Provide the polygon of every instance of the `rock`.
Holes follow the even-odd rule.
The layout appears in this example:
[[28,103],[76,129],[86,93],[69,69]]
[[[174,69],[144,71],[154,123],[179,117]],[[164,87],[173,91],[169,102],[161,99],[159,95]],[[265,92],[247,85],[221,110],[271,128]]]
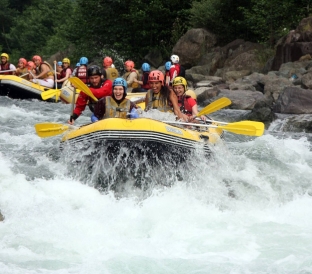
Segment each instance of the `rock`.
[[265,123],[267,127],[274,119],[274,114],[269,104],[268,104],[264,101],[258,101],[255,105],[252,111],[245,115],[243,119],[245,120],[260,121]]
[[180,64],[187,68],[197,65],[204,53],[210,52],[215,45],[217,41],[216,36],[210,32],[202,28],[197,28],[195,29],[191,29],[184,34],[178,41],[174,47],[172,52],[180,57]]
[[283,91],[281,93],[279,97],[274,106],[273,111],[277,113],[292,114],[312,114],[312,90],[303,89],[298,87],[285,87]]
[[312,71],[309,72],[305,74],[301,77],[301,84],[302,84],[304,88],[311,89],[312,89]]
[[232,82],[238,79],[243,77],[244,76],[251,74],[251,71],[249,70],[241,70],[239,71],[229,71],[225,73],[224,78],[227,82],[228,81]]
[[0,222],[4,220],[4,216],[2,214],[0,210]]
[[219,93],[218,92],[218,97],[225,97],[229,98],[232,102],[230,108],[233,109],[248,110],[252,110],[257,102],[260,101],[265,101],[264,95],[260,92],[256,91],[238,90],[221,89]]
[[308,114],[303,114],[305,115],[298,115],[288,118],[290,119],[284,120],[286,121],[283,125],[282,129],[283,131],[300,132],[312,133],[312,115]]
[[143,58],[152,66],[154,67],[158,67],[163,64],[163,59],[162,55],[160,51],[156,49],[152,50]]
[[281,38],[278,42],[276,46],[276,54],[274,58],[271,70],[278,70],[283,63],[292,62],[298,61],[301,57],[311,53],[312,51],[312,17],[308,17],[301,20],[296,30],[291,30],[287,36]]
[[293,83],[287,79],[286,78],[276,77],[267,77],[269,78],[264,78],[265,83],[264,92],[265,97],[266,95],[267,100],[272,100],[272,102],[276,102],[282,90],[284,90],[285,87],[293,86]]

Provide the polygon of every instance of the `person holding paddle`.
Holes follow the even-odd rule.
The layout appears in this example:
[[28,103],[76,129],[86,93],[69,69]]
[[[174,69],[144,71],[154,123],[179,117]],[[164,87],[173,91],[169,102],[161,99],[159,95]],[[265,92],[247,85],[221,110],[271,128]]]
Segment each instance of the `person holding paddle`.
[[29,77],[33,78],[30,80],[35,83],[39,84],[46,87],[53,88],[54,86],[54,74],[53,69],[50,64],[46,61],[42,61],[42,59],[39,55],[35,55],[34,57],[33,55],[33,61],[36,67],[35,69],[36,71],[36,75],[32,75]]
[[63,83],[71,76],[72,72],[71,68],[70,67],[70,60],[68,58],[64,58],[62,61],[62,70],[60,72],[60,79],[56,79],[58,89],[62,88]]
[[28,80],[29,78],[28,74],[27,61],[25,58],[20,58],[18,62],[17,68],[16,71],[16,76],[18,76]]
[[[179,76],[173,79],[173,87],[174,91],[178,98],[178,102],[181,112],[187,115],[192,119],[196,119],[198,112],[197,104],[196,100],[186,93],[188,90],[187,86],[187,82],[185,78]],[[206,116],[202,115],[199,117],[204,121],[206,121]]]
[[185,121],[189,121],[189,117],[181,112],[178,103],[178,99],[175,93],[166,86],[164,82],[164,75],[160,70],[155,70],[149,73],[149,82],[151,89],[147,91],[145,102],[145,111],[152,109],[156,109],[162,112],[172,112],[172,110],[177,117]]
[[[87,72],[89,83],[89,87],[93,95],[98,99],[100,99],[106,96],[112,96],[112,81],[107,79],[101,79],[102,74],[102,70],[99,66],[93,65],[88,68]],[[87,105],[88,105],[91,111],[94,112],[94,106],[96,102],[89,96],[84,93],[85,92],[80,92],[77,100],[75,108],[72,115],[70,116],[70,120],[67,122],[72,125],[77,118],[81,115]]]
[[0,71],[1,75],[15,75],[16,67],[8,62],[9,60],[9,55],[6,53],[2,53],[1,56],[1,62]]

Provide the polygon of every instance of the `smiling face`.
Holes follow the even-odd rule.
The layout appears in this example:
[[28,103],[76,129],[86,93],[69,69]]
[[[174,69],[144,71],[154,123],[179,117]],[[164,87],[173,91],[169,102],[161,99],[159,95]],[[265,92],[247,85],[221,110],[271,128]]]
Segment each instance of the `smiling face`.
[[4,64],[7,62],[7,58],[3,56],[1,58],[1,63]]
[[36,64],[36,67],[40,66],[40,62],[41,60],[37,58],[35,58],[33,59],[35,66]]
[[160,81],[149,81],[150,88],[153,90],[153,93],[157,93],[156,94],[160,92],[162,86],[162,82]]
[[183,85],[175,85],[173,88],[175,93],[176,93],[177,96],[182,96],[184,93],[185,92],[184,87]]
[[122,100],[124,95],[124,90],[123,86],[114,86],[113,91],[114,97],[118,102],[118,100]]

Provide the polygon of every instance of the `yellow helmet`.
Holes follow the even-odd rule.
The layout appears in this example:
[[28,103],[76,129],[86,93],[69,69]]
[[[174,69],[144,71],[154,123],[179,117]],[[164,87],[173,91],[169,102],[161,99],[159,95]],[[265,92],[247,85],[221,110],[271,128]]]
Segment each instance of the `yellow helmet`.
[[67,58],[65,58],[61,61],[64,63],[68,63],[70,66],[70,60]]
[[8,62],[9,58],[9,55],[7,53],[3,53],[2,52],[1,57],[6,57]]
[[187,82],[185,78],[178,76],[179,77],[175,77],[173,81],[173,86],[179,85],[183,85],[186,92],[187,88]]

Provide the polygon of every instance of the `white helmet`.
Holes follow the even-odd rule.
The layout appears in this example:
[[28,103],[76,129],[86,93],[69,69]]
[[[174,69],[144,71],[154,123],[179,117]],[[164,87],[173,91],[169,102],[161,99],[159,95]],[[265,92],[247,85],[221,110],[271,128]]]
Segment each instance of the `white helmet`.
[[173,64],[174,63],[179,63],[179,56],[175,55],[172,55],[170,58]]

